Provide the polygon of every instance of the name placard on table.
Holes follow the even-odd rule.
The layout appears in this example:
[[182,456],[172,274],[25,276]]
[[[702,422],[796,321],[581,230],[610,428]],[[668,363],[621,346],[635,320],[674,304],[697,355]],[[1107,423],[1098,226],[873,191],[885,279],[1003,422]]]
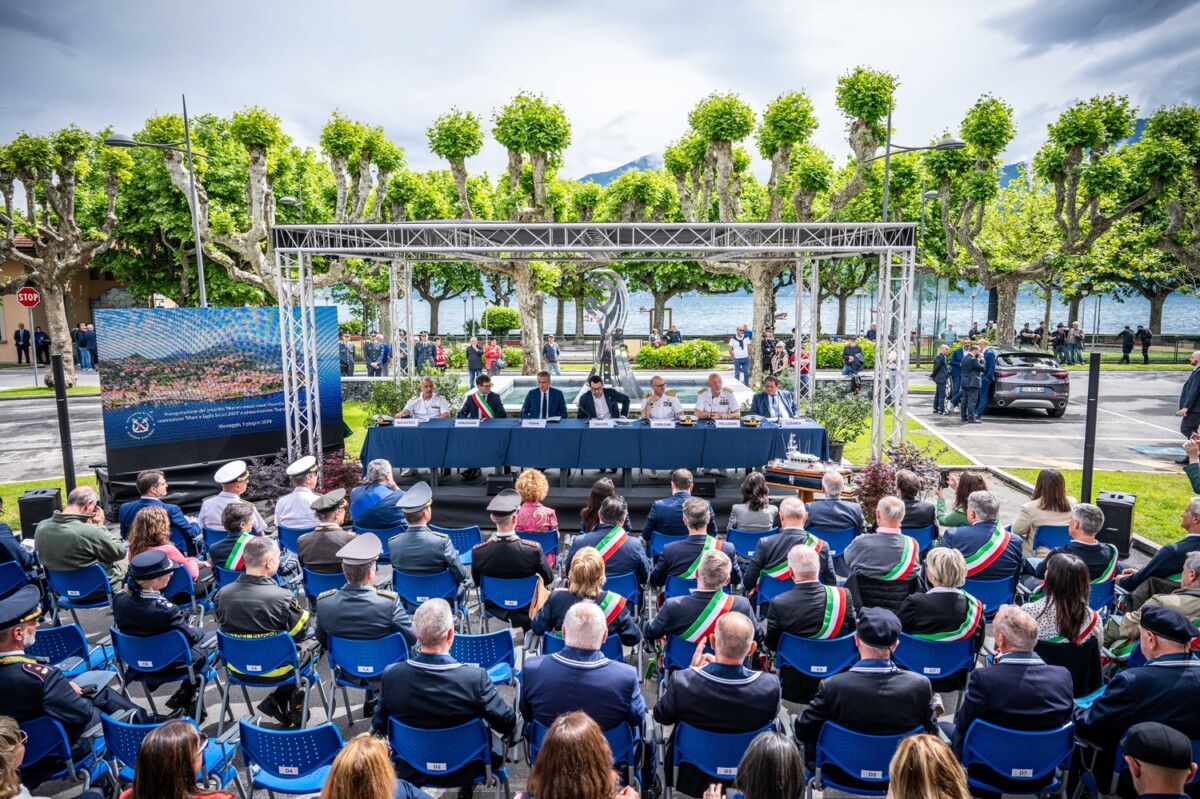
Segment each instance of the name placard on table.
[[397,418],[393,420],[393,427],[416,427],[419,425],[419,421],[415,418],[408,417],[410,418]]
[[454,425],[456,428],[465,427],[470,427],[479,428],[481,420],[477,418],[473,419],[469,418],[457,418]]
[[674,429],[675,425],[675,421],[671,419],[654,419],[650,421],[650,427],[653,429]]
[[720,428],[735,428],[740,427],[740,420],[734,419],[720,419],[715,421],[715,427]]
[[543,418],[527,418],[521,420],[521,428],[539,428],[544,429],[547,425],[547,419]]
[[784,428],[795,427],[804,427],[808,423],[806,419],[798,417],[794,417],[790,418],[782,418],[778,420],[779,425]]
[[605,428],[615,428],[616,424],[614,419],[597,419],[593,418],[588,420],[588,426],[590,429]]

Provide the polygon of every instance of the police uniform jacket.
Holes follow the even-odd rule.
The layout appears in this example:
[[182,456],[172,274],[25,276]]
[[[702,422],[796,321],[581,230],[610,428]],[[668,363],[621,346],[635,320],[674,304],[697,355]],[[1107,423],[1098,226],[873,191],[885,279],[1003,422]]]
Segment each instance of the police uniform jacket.
[[821,530],[842,530],[853,527],[856,531],[855,535],[862,535],[866,532],[865,521],[861,506],[856,502],[845,500],[839,497],[814,499],[807,504],[808,516],[806,527],[819,537]]
[[[506,418],[507,415],[500,395],[494,392],[489,392],[486,396],[484,400],[491,410],[494,418]],[[460,410],[457,414],[458,418],[480,418],[480,412],[471,396],[468,396]]]
[[[946,530],[940,540],[940,545],[957,549],[968,559],[978,552],[991,538],[996,528],[996,521],[979,521],[973,525],[966,525]],[[971,579],[1004,579],[1021,572],[1024,565],[1022,549],[1022,541],[1019,536],[1010,533],[1006,547],[993,563]]]
[[[614,389],[605,387],[603,391],[603,401],[608,406],[609,418],[621,418],[627,416],[630,405],[630,398],[625,394]],[[577,402],[577,418],[582,419],[594,418],[597,414],[596,399],[590,390],[585,390]]]
[[316,637],[324,646],[330,635],[355,640],[369,640],[381,638],[396,632],[402,633],[410,650],[415,646],[415,640],[412,633],[412,623],[401,599],[394,592],[378,589],[371,585],[349,584],[340,589],[328,591],[319,596],[316,603],[317,615]]
[[310,488],[298,486],[277,501],[274,511],[274,521],[275,525],[300,530],[309,530],[318,526],[318,520],[315,512],[310,505],[317,500],[319,496]]
[[[120,534],[123,539],[127,537],[138,512],[144,507],[161,507],[167,512],[171,531],[178,534],[185,542],[190,541],[201,535],[200,524],[188,521],[182,510],[178,505],[164,502],[154,497],[142,497],[122,504],[119,511],[119,524]],[[221,529],[219,525],[215,529]]]
[[314,531],[305,534],[300,537],[297,544],[299,560],[302,566],[312,571],[327,574],[341,573],[342,561],[336,553],[354,538],[355,534],[335,524],[320,524]]
[[[528,577],[537,574],[547,588],[555,578],[539,543],[518,538],[515,534],[495,534],[487,541],[475,546],[472,551],[472,575],[477,586],[483,576],[511,579]],[[507,610],[488,601],[484,603],[488,611],[498,618],[512,621],[514,625],[528,629],[530,622],[526,608],[515,611]]]
[[[804,638],[811,638],[819,632],[822,626],[827,603],[827,595],[823,585],[819,581],[812,580],[794,584],[792,589],[778,596],[769,603],[766,621],[765,643],[768,649],[777,652],[782,634],[786,633]],[[815,693],[820,680],[803,674],[781,663],[779,670],[781,676],[784,698],[791,702],[808,703]],[[843,589],[846,607],[842,624],[835,636],[840,637],[851,634],[856,629],[856,610],[851,593]]]
[[598,651],[567,647],[551,655],[529,658],[524,665],[520,695],[521,718],[548,726],[560,715],[575,711],[584,711],[605,731],[624,723],[641,730],[647,706],[640,689],[637,669],[625,663],[611,660]]
[[[795,545],[808,543],[809,535],[805,530],[798,528],[782,528],[778,533],[762,538],[756,543],[753,555],[743,571],[742,585],[748,593],[757,585],[762,572],[787,561],[788,554]],[[828,547],[825,542],[814,536],[817,543],[820,566],[820,581],[827,585],[834,585],[837,581]],[[763,579],[773,579],[767,576]]]
[[356,526],[361,529],[382,530],[407,529],[407,523],[403,511],[395,505],[406,494],[401,488],[393,489],[382,483],[373,483],[352,488],[350,496],[350,513]]
[[[642,532],[642,539],[648,543],[653,532],[657,531],[669,536],[683,536],[689,533],[683,521],[683,504],[693,496],[687,491],[677,491],[670,497],[654,502],[647,516],[647,520]],[[717,535],[717,530],[714,512],[709,502],[709,522],[707,530],[709,535]]]
[[222,588],[214,597],[216,617],[220,631],[232,635],[263,635],[286,632],[298,641],[304,639],[309,615],[301,606],[292,592],[277,585],[272,577],[242,573],[235,582]]
[[[905,598],[897,613],[902,625],[902,631],[910,635],[929,635],[956,631],[964,624],[968,610],[968,599],[961,591],[945,588],[934,588],[927,592],[912,594]],[[965,670],[953,675],[943,675],[932,682],[936,691],[960,691],[968,678]],[[986,623],[981,619],[972,636],[974,652],[978,653],[984,642]]]
[[[585,599],[565,589],[557,589],[552,592],[532,622],[531,630],[538,635],[544,635],[549,632],[561,630],[567,613],[572,606]],[[625,605],[607,628],[609,635],[618,635],[623,645],[634,646],[642,640],[641,631],[633,620],[629,607]]]
[[[222,516],[224,508],[232,502],[244,502],[239,495],[229,492],[222,491],[215,495],[204,500],[197,515],[197,521],[202,527],[214,530],[224,529],[222,523]],[[253,530],[258,533],[264,532],[267,528],[266,523],[257,509],[248,501],[253,511]]]
[[1132,592],[1146,580],[1152,577],[1171,579],[1180,574],[1187,555],[1200,549],[1200,533],[1190,533],[1178,542],[1161,547],[1146,565],[1132,575],[1118,581],[1119,586],[1127,591]]
[[[702,613],[715,592],[695,590],[685,596],[673,597],[665,601],[657,614],[642,626],[643,634],[647,639],[656,640],[672,635],[682,635]],[[751,620],[754,628],[754,639],[761,644],[763,639],[763,631],[749,601],[744,596],[735,596],[730,612],[741,613]]]
[[[658,587],[664,586],[668,575],[679,576],[688,570],[703,553],[704,547],[709,538],[708,534],[692,534],[681,540],[671,542],[664,547],[662,555],[650,574],[649,581],[651,585]],[[731,579],[734,585],[741,583],[741,567],[738,562],[736,552],[732,544],[726,541],[720,543],[717,548],[729,557],[732,564]]]
[[1115,745],[1130,726],[1138,722],[1156,721],[1174,728],[1194,740],[1200,739],[1200,714],[1196,713],[1191,700],[1200,695],[1200,662],[1187,653],[1160,656],[1139,667],[1120,672],[1109,682],[1105,691],[1090,707],[1077,709],[1075,713],[1076,732],[1080,737],[1107,748]]
[[[605,562],[605,573],[610,576],[627,573],[635,573],[639,588],[643,587],[648,579],[650,571],[650,562],[646,555],[642,541],[631,535]],[[570,564],[577,553],[588,546],[593,548],[612,530],[610,525],[600,525],[594,531],[581,534],[575,537],[563,566],[564,574],[569,574]]]
[[461,584],[466,578],[466,572],[459,555],[452,542],[446,534],[432,531],[425,525],[411,527],[402,533],[391,538],[388,543],[389,559],[395,570],[411,574],[431,574],[449,570],[457,583]]
[[[120,632],[133,636],[146,637],[158,635],[175,629],[183,634],[191,650],[193,666],[199,667],[207,660],[209,652],[196,647],[206,636],[202,629],[188,624],[180,608],[166,599],[156,591],[140,591],[134,594],[126,590],[115,593],[112,600],[114,624]],[[187,671],[183,664],[177,664],[157,673],[166,678],[162,681],[149,680],[147,686],[153,690],[169,679]]]
[[968,680],[966,690],[956,712],[952,745],[956,754],[961,758],[966,734],[972,722],[982,720],[1005,728],[1026,731],[1053,729],[1069,721],[1074,707],[1073,684],[1070,672],[1061,666],[1047,664],[1033,652],[1014,652],[1000,655],[994,665],[973,671]]
[[1088,568],[1090,581],[1097,579],[1107,572],[1109,566],[1117,556],[1117,550],[1114,545],[1100,542],[1090,543],[1073,540],[1062,547],[1053,550],[1032,569],[1037,579],[1044,579],[1048,562],[1051,556],[1061,553],[1073,554],[1081,559]]

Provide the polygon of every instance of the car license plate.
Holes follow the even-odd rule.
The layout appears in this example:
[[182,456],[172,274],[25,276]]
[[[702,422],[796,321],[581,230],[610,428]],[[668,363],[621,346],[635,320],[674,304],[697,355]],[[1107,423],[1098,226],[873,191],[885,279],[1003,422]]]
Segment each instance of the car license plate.
[[1019,388],[1022,393],[1041,393],[1047,390],[1043,387],[1034,387],[1027,386]]

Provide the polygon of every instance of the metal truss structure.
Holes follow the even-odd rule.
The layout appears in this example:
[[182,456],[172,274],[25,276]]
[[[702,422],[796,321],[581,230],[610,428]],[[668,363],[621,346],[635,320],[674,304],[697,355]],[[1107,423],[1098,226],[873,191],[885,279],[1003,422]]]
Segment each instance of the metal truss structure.
[[[405,295],[406,330],[412,330],[412,263],[434,261],[500,262],[521,260],[606,262],[611,260],[756,262],[797,261],[797,334],[808,339],[816,372],[816,341],[819,334],[819,261],[865,254],[879,256],[879,336],[877,340],[872,437],[874,452],[904,440],[906,428],[907,370],[916,225],[906,223],[524,223],[450,220],[377,224],[325,225],[279,225],[271,231],[277,267],[289,457],[320,451],[320,419],[312,281],[313,257],[354,257],[388,261],[394,323],[400,320],[396,296]],[[895,371],[889,384],[888,353],[894,352]]]

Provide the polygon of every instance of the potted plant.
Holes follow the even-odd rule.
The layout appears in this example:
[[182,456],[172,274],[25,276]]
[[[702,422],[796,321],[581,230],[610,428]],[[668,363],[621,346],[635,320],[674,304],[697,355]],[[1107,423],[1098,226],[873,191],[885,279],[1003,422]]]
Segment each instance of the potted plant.
[[828,384],[817,389],[814,396],[813,415],[816,421],[825,428],[830,440],[830,459],[836,463],[841,461],[845,443],[856,439],[869,429],[872,412],[871,401],[863,394],[847,393],[842,384]]

